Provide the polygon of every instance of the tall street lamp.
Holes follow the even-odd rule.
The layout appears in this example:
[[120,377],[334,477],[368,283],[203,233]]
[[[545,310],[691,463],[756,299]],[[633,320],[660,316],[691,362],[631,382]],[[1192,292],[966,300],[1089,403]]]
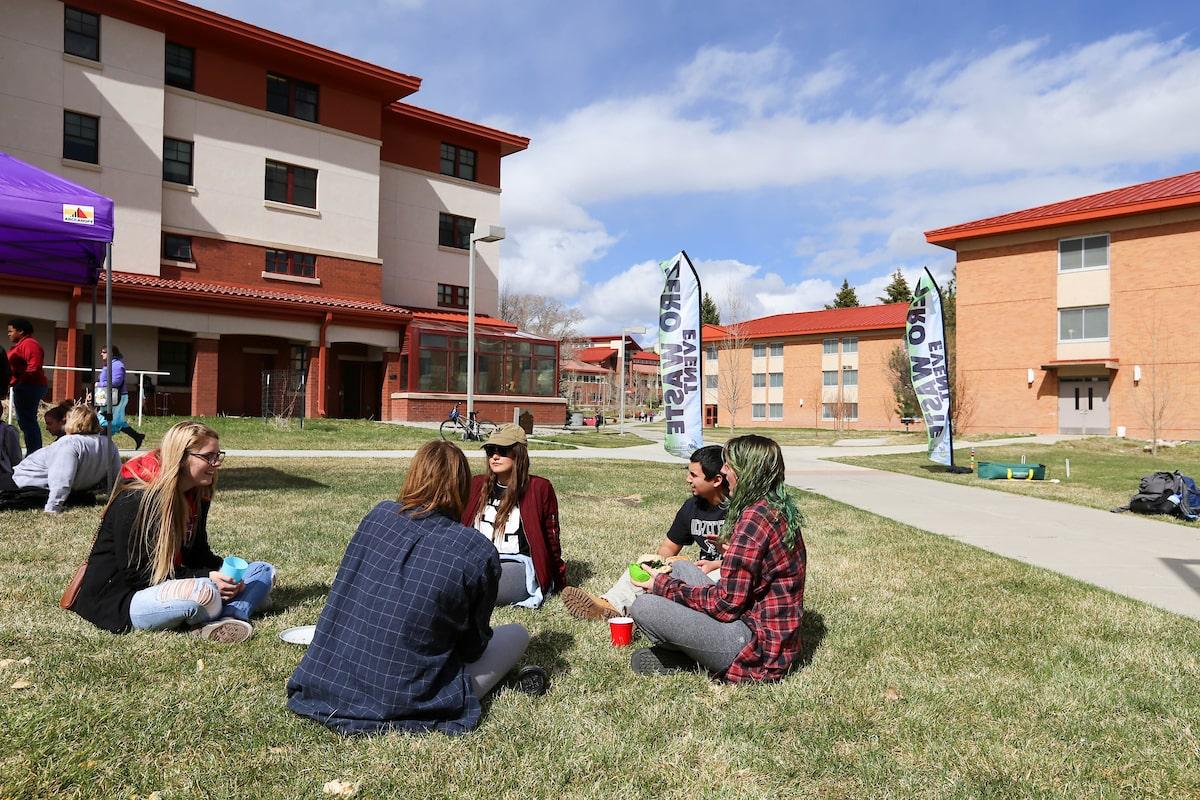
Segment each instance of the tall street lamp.
[[618,350],[619,362],[619,369],[621,377],[620,388],[619,432],[622,436],[624,432],[626,386],[625,363],[626,339],[627,334],[644,335],[647,331],[644,326],[622,327],[622,337],[620,341],[614,340],[609,345]]
[[468,425],[474,422],[474,407],[475,351],[475,306],[476,296],[475,276],[476,242],[496,242],[505,238],[505,227],[488,225],[484,231],[477,225],[476,230],[471,233],[469,245],[468,299],[467,364],[467,377],[466,392]]

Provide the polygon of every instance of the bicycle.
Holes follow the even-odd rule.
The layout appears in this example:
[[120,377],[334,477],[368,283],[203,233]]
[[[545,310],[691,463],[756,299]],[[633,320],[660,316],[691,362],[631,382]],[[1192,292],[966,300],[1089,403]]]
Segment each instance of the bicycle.
[[482,441],[491,435],[498,427],[495,423],[478,419],[478,412],[472,412],[470,421],[465,420],[459,410],[462,402],[456,402],[447,419],[443,421],[439,427],[439,433],[442,439],[448,441]]

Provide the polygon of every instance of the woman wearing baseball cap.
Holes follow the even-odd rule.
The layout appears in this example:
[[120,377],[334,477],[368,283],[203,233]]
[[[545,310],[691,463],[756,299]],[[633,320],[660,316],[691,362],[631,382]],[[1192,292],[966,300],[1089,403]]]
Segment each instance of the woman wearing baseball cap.
[[559,591],[566,586],[566,567],[561,555],[557,498],[550,480],[529,474],[529,460],[525,432],[519,425],[507,424],[495,431],[483,445],[486,455],[486,472],[472,479],[469,502],[462,519],[463,524],[473,527],[492,541],[500,555],[502,571],[496,607],[514,604],[537,609],[550,593]]

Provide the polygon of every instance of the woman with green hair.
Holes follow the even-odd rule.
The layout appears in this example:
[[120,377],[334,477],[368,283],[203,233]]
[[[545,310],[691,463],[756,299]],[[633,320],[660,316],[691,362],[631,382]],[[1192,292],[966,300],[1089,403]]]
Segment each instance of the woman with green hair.
[[715,584],[689,562],[674,562],[671,574],[659,574],[644,582],[633,581],[647,592],[633,603],[630,613],[640,630],[651,640],[653,647],[636,651],[630,660],[633,671],[645,675],[701,667],[730,682],[773,681],[784,677],[800,656],[806,552],[801,532],[802,515],[784,483],[785,469],[781,450],[775,440],[751,434],[731,439],[725,447],[723,473],[732,493],[721,541],[725,544],[721,579]]

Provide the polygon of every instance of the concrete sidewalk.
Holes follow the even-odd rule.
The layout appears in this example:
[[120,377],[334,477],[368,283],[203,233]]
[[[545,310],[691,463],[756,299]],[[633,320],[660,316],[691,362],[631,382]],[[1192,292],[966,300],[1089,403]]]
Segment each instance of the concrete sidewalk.
[[1043,567],[1183,615],[1200,619],[1200,527],[1184,527],[1128,514],[1118,514],[983,488],[962,485],[820,460],[807,453],[790,452],[787,459],[789,484],[927,531],[939,534],[1027,563]]

